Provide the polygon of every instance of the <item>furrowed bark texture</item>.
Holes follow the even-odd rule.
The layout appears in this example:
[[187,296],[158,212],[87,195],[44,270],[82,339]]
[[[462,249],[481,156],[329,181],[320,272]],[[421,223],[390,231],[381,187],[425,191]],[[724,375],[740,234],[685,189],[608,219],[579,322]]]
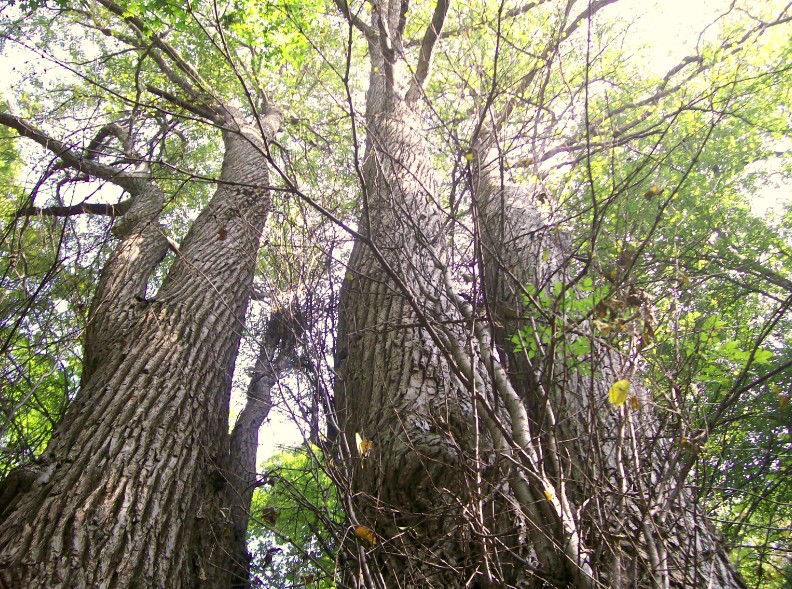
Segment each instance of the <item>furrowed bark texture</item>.
[[[393,558],[387,569],[404,586],[453,586],[460,581],[441,569],[433,570],[432,560],[438,559],[458,568],[469,553],[473,539],[458,526],[459,507],[470,500],[464,489],[467,458],[462,455],[473,447],[475,428],[470,395],[451,374],[447,363],[424,329],[417,327],[419,317],[369,247],[360,243],[354,247],[342,293],[336,391],[337,408],[347,440],[354,446],[356,434],[375,442],[367,457],[359,457],[353,483],[360,496],[360,521],[384,537],[397,537],[400,527],[416,529],[422,538],[434,538],[428,547],[417,541],[413,547],[405,534],[401,543],[408,556],[401,562]],[[410,126],[412,114],[403,107],[369,120],[369,153],[365,173],[371,224],[368,234],[399,277],[408,282],[416,298],[424,298],[415,280],[424,280],[431,265],[417,235],[422,232],[429,238],[438,230],[437,219],[415,213],[426,207],[415,204],[435,195],[435,184],[428,156],[419,141],[419,130]],[[424,285],[438,294],[436,283]]]
[[[488,379],[485,369],[470,360],[469,348],[478,346],[467,331],[470,327],[449,295],[444,272],[443,219],[436,204],[440,197],[430,152],[423,136],[419,107],[402,99],[385,73],[389,69],[380,47],[372,45],[373,70],[367,104],[367,150],[364,168],[364,208],[359,229],[368,241],[355,244],[341,294],[338,346],[336,352],[336,407],[343,434],[352,448],[357,435],[374,443],[365,456],[355,449],[352,479],[357,521],[375,531],[382,541],[363,567],[370,567],[379,587],[457,587],[472,583],[496,586],[499,578],[520,576],[509,559],[491,561],[493,553],[501,553],[501,546],[516,547],[526,535],[524,516],[511,498],[508,477],[502,477],[502,465],[497,465],[492,432],[481,425],[471,386]],[[467,384],[452,374],[451,359],[440,346],[451,337],[457,353],[467,360]],[[394,31],[398,25],[398,2],[386,9]],[[491,531],[497,528],[503,533],[498,548],[490,546]],[[492,398],[491,392],[482,387],[480,393]]]
[[[343,434],[353,451],[351,523],[366,525],[379,535],[379,544],[358,546],[357,570],[349,572],[349,584],[383,587],[628,587],[660,589],[706,586],[728,588],[744,587],[721,546],[673,465],[680,457],[657,440],[657,418],[649,411],[646,393],[634,387],[641,410],[615,409],[608,401],[608,387],[628,369],[620,356],[599,342],[586,321],[572,327],[564,323],[564,308],[543,309],[523,302],[523,286],[532,284],[548,293],[553,282],[570,283],[574,275],[569,244],[563,233],[548,225],[533,203],[530,190],[500,182],[497,153],[487,145],[472,145],[471,182],[481,255],[477,261],[483,281],[486,317],[455,293],[456,284],[448,263],[438,187],[428,145],[423,138],[419,88],[398,79],[397,68],[403,23],[401,2],[372,2],[373,27],[366,30],[372,67],[366,110],[367,151],[363,168],[360,231],[365,238],[355,245],[341,295],[337,357],[336,405]],[[534,359],[515,353],[509,337],[525,326],[552,328],[552,341],[537,340],[540,353]],[[578,335],[588,338],[592,348],[586,358],[571,359],[565,345]],[[354,447],[356,436],[374,443],[366,452]]]
[[[562,318],[564,309],[540,309],[524,303],[525,284],[550,293],[553,282],[571,283],[570,246],[562,231],[550,225],[534,199],[541,186],[527,187],[504,182],[499,170],[497,150],[486,148],[486,133],[484,142],[475,150],[473,190],[481,227],[486,300],[498,326],[494,339],[509,367],[509,377],[529,411],[534,433],[541,438],[546,469],[581,516],[580,523],[585,540],[596,560],[592,564],[595,581],[607,587],[745,587],[722,544],[696,502],[693,492],[684,487],[673,461],[680,455],[658,436],[658,423],[644,390],[632,383],[638,404],[617,409],[607,401],[609,385],[626,375],[619,373],[623,360],[591,336],[592,350],[582,361],[563,350],[566,343],[585,332],[585,325],[567,333],[559,328],[557,344],[544,344],[536,358],[530,360],[525,352],[515,352],[509,337],[527,326],[548,325]],[[581,365],[591,369],[581,373]]]
[[116,329],[128,329],[135,323],[128,320],[145,297],[148,278],[167,253],[168,245],[164,232],[157,220],[165,201],[164,194],[154,183],[142,178],[131,178],[123,181],[123,186],[133,197],[131,209],[113,226],[113,233],[122,240],[102,270],[90,311],[86,329],[85,350],[81,380],[83,384],[89,381],[94,372],[104,361],[103,355],[112,348],[112,340],[120,337]]
[[[0,525],[0,579],[8,587],[228,587],[233,529],[227,502],[224,470],[228,460],[228,401],[233,370],[250,294],[260,237],[270,205],[267,170],[260,133],[228,117],[223,135],[225,150],[221,181],[216,193],[190,229],[164,284],[154,298],[137,300],[163,247],[155,223],[157,206],[145,206],[139,217],[123,219],[131,227],[102,274],[92,311],[93,336],[101,342],[86,341],[90,357],[89,375],[39,463],[35,479],[7,501]],[[280,125],[280,115],[273,114],[265,123],[272,132]]]

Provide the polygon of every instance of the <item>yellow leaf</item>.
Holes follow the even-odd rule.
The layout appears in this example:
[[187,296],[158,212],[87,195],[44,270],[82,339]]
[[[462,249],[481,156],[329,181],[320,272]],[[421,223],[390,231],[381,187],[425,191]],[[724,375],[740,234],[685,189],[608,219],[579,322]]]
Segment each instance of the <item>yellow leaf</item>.
[[609,394],[609,399],[612,404],[619,406],[623,405],[626,401],[628,397],[630,389],[630,384],[628,380],[623,379],[616,382],[610,387]]
[[782,390],[779,385],[775,384],[770,387],[775,394],[778,400],[779,409],[784,409],[790,405],[790,394],[782,392]]
[[361,456],[365,459],[369,454],[374,443],[373,440],[369,440],[364,438],[358,433],[356,433],[356,442],[360,452]]
[[466,153],[465,155],[465,159],[468,161],[473,161],[474,157],[473,153]]
[[355,536],[362,540],[366,541],[375,546],[377,542],[376,536],[373,531],[366,527],[361,525],[355,526],[354,532]]
[[645,192],[643,196],[648,201],[654,197],[659,195],[662,191],[659,186],[654,182],[649,189]]
[[544,494],[548,501],[552,501],[554,497],[554,495],[551,489],[547,488],[544,490]]
[[594,319],[592,322],[594,327],[600,332],[604,335],[608,335],[612,329],[612,325],[607,322],[598,319]]

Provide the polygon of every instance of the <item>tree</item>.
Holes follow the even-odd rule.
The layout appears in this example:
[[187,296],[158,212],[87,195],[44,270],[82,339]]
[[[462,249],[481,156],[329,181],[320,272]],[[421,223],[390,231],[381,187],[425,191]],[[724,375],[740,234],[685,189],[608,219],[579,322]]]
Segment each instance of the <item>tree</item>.
[[[93,586],[106,581],[116,586],[223,586],[235,552],[234,524],[227,510],[241,490],[225,478],[238,456],[230,456],[227,431],[231,377],[252,288],[257,251],[270,206],[268,169],[264,149],[282,123],[279,111],[271,109],[251,127],[235,109],[215,99],[176,51],[146,34],[147,27],[138,19],[128,18],[133,47],[148,37],[157,46],[150,49],[153,59],[190,101],[188,110],[223,129],[224,158],[218,189],[177,249],[178,255],[156,295],[147,297],[147,284],[170,246],[159,220],[166,196],[152,178],[127,131],[115,122],[102,127],[82,153],[10,114],[1,114],[3,123],[55,153],[64,168],[117,184],[130,196],[120,204],[103,208],[118,218],[112,229],[120,242],[103,267],[86,324],[80,392],[70,406],[46,450],[35,463],[13,473],[5,480],[2,541],[3,582],[12,586]],[[112,139],[120,142],[122,161],[140,164],[133,170],[99,161]],[[109,2],[108,10],[120,15],[124,10]],[[72,212],[51,209],[46,213],[65,214]]]
[[[423,87],[447,6],[439,2],[423,40],[417,63],[401,66],[404,24],[398,5],[382,4],[371,29],[351,19],[368,38],[372,67],[366,108],[367,158],[362,175],[362,234],[353,253],[341,300],[341,364],[335,399],[347,440],[356,432],[376,432],[374,456],[356,470],[354,484],[363,496],[356,504],[359,520],[395,542],[360,567],[375,585],[395,586],[407,579],[424,586],[515,586],[548,584],[554,586],[742,586],[717,535],[708,525],[694,494],[682,483],[693,462],[665,439],[650,397],[637,386],[632,408],[615,411],[606,401],[610,385],[632,381],[636,368],[589,332],[565,295],[590,292],[596,225],[590,230],[588,248],[571,249],[564,234],[547,221],[536,202],[542,186],[510,181],[505,173],[511,118],[515,104],[554,89],[536,80],[563,49],[561,43],[606,3],[594,3],[581,12],[559,15],[545,46],[532,52],[536,65],[507,84],[509,96],[501,97],[496,68],[503,55],[495,53],[491,86],[463,152],[473,215],[471,268],[481,289],[466,300],[458,294],[445,239],[444,211],[430,150],[419,129],[425,117]],[[640,297],[627,276],[634,262],[625,259],[609,294],[640,311]],[[614,137],[655,133],[632,122],[621,128],[609,111]],[[508,337],[522,332],[531,344],[514,353]],[[592,136],[587,134],[580,147],[582,163],[592,159]],[[669,77],[645,100],[659,102],[668,94]],[[604,208],[591,177],[591,206]],[[712,427],[698,431],[694,444],[704,444]],[[585,113],[586,124],[594,125],[591,107]],[[693,138],[694,153],[707,140]],[[538,159],[551,157],[539,144]],[[539,114],[529,125],[543,125]],[[494,26],[503,27],[500,11]],[[660,191],[649,187],[647,199]],[[576,157],[573,145],[563,149]],[[705,97],[714,105],[720,97]],[[406,527],[416,533],[399,534]]]
[[[244,546],[252,489],[258,484],[253,448],[280,373],[302,370],[313,384],[308,408],[310,439],[327,454],[319,463],[335,483],[347,518],[346,528],[322,519],[334,536],[323,550],[338,551],[338,586],[745,587],[690,478],[704,470],[701,453],[723,431],[741,394],[763,386],[789,364],[764,367],[769,359],[762,345],[779,326],[778,319],[745,334],[749,352],[712,341],[682,356],[653,312],[665,309],[657,292],[709,267],[662,234],[686,206],[680,195],[707,178],[708,158],[722,157],[734,135],[719,132],[725,123],[759,143],[780,113],[744,122],[738,108],[788,77],[788,57],[766,38],[790,20],[785,9],[744,20],[728,9],[724,38],[703,46],[658,80],[636,74],[613,42],[619,27],[603,18],[613,0],[459,7],[455,12],[445,0],[420,7],[386,0],[356,6],[337,0],[328,24],[310,18],[310,5],[173,7],[156,2],[122,5],[107,0],[52,8],[97,45],[99,71],[83,68],[79,49],[71,47],[75,71],[87,79],[68,88],[69,103],[79,110],[96,101],[106,105],[97,128],[82,130],[84,148],[6,111],[0,123],[33,140],[58,158],[41,179],[90,177],[120,186],[128,197],[117,203],[17,207],[16,218],[94,213],[111,217],[118,242],[104,263],[85,323],[80,389],[43,453],[4,480],[0,521],[0,579],[12,586],[246,586],[248,557]],[[313,235],[321,235],[323,261],[309,261],[288,247],[300,283],[318,267],[326,273],[312,285],[330,294],[328,306],[298,298],[273,309],[249,386],[249,405],[228,435],[229,397],[256,272],[278,274],[272,245],[259,256],[262,232],[273,208],[283,217],[302,216]],[[180,184],[195,186],[208,174],[180,169],[201,166],[197,147],[212,126],[222,131],[222,167],[215,192],[177,245],[162,220],[180,202]],[[699,349],[740,367],[739,377],[707,389],[708,405],[689,412],[684,390],[702,371],[692,369]],[[772,265],[720,257],[712,262],[784,287]],[[346,257],[328,222],[354,239],[338,292],[338,256]],[[313,82],[278,62],[322,58]],[[32,6],[38,19],[30,30],[57,37],[46,7]],[[338,295],[338,328],[332,369],[324,362]],[[683,243],[701,251],[706,228]],[[288,119],[290,138],[276,142],[275,133]],[[327,121],[335,107],[350,130]],[[667,301],[681,326],[680,297]],[[273,275],[277,288],[293,287],[292,280]],[[195,151],[182,161],[174,144]],[[727,175],[736,178],[747,163],[736,163]],[[169,249],[174,257],[167,269],[161,264]]]

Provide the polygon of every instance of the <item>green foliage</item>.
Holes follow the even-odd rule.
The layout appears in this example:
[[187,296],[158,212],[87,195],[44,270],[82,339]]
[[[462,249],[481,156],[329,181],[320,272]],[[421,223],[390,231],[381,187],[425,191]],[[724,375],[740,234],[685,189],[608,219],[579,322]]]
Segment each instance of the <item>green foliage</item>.
[[65,226],[45,219],[13,219],[13,213],[20,208],[23,197],[18,177],[21,166],[15,143],[6,129],[0,128],[0,282],[3,288],[0,297],[0,435],[0,476],[5,475],[12,467],[29,462],[43,451],[54,427],[77,389],[80,373],[78,335],[85,319],[93,282],[91,272],[77,264],[68,262],[69,253],[64,241]]
[[321,588],[335,587],[334,578],[337,531],[343,528],[344,515],[339,502],[336,488],[327,475],[327,465],[320,459],[316,447],[307,447],[276,454],[263,465],[268,475],[268,485],[255,494],[251,510],[253,516],[249,530],[251,551],[254,555],[252,574],[258,583],[271,587],[307,586]]
[[[543,354],[543,350],[554,349],[566,357],[582,360],[591,352],[591,335],[584,333],[584,321],[608,298],[611,291],[608,285],[596,285],[591,277],[585,277],[575,288],[569,287],[560,281],[555,281],[549,289],[539,289],[532,285],[526,285],[523,298],[526,308],[538,307],[540,316],[550,318],[525,325],[512,336],[516,352],[525,351],[529,358],[534,358]],[[584,373],[590,373],[591,368],[582,363],[578,363],[578,368]]]
[[[590,261],[589,275],[602,284],[613,284],[610,301],[629,286],[645,294],[654,314],[652,337],[644,337],[639,348],[625,346],[626,336],[606,335],[617,348],[630,353],[644,378],[654,406],[665,416],[664,435],[682,445],[696,432],[713,430],[705,447],[696,448],[698,492],[713,512],[750,587],[766,589],[788,587],[792,516],[792,441],[789,402],[790,316],[785,302],[792,293],[788,276],[792,275],[790,212],[776,219],[755,215],[750,202],[763,194],[766,170],[772,168],[780,186],[790,182],[789,122],[792,103],[788,36],[773,33],[756,40],[762,50],[730,52],[727,45],[713,45],[703,50],[704,70],[684,82],[685,92],[657,96],[637,118],[631,108],[621,109],[674,82],[675,77],[653,81],[643,73],[604,87],[592,85],[588,96],[589,148],[581,165],[572,167],[569,175],[547,177],[562,194],[562,208],[573,229],[576,257]],[[559,285],[545,293],[530,291],[545,320],[514,335],[513,342],[532,357],[564,334],[567,349],[579,330],[582,309],[562,314],[559,308]],[[589,73],[592,80],[621,64],[603,47],[604,56]],[[594,321],[606,329],[617,326],[618,318],[589,316],[597,333],[605,336]],[[738,27],[726,32],[737,40],[746,30]],[[625,133],[635,137],[618,144]]]

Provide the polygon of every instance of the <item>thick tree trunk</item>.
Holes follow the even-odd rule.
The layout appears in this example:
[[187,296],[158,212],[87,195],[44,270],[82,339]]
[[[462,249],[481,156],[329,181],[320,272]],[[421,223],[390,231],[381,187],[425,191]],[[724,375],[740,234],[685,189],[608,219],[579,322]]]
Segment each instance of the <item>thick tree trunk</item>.
[[[366,111],[367,149],[362,181],[361,239],[354,247],[341,296],[336,395],[340,426],[352,451],[352,525],[364,525],[379,535],[378,545],[361,542],[350,584],[385,587],[652,587],[744,587],[689,493],[675,471],[652,463],[663,450],[654,438],[655,418],[647,409],[634,415],[613,408],[607,401],[608,388],[621,372],[621,358],[583,331],[592,342],[591,370],[582,372],[567,362],[563,329],[534,361],[514,353],[508,338],[526,324],[552,325],[553,314],[523,305],[522,286],[570,282],[569,251],[563,235],[544,223],[525,190],[503,186],[497,174],[497,153],[473,153],[472,190],[480,229],[478,265],[485,292],[482,310],[464,302],[450,270],[438,189],[414,86],[405,95],[396,72],[401,19],[400,2],[374,2],[374,27],[367,31],[372,68]],[[374,442],[370,448],[354,447],[357,437]]]
[[[380,587],[460,587],[470,583],[497,586],[503,578],[522,577],[508,551],[527,556],[531,549],[518,547],[526,536],[526,518],[511,496],[509,470],[493,447],[502,445],[502,435],[485,412],[485,403],[496,416],[505,417],[485,383],[489,380],[484,366],[471,361],[471,349],[479,347],[458,305],[461,299],[449,293],[438,190],[430,153],[424,140],[419,107],[402,99],[381,72],[388,70],[376,45],[372,51],[373,70],[367,105],[367,154],[364,168],[363,209],[359,230],[366,239],[355,244],[341,294],[338,345],[336,352],[336,411],[349,447],[354,447],[357,436],[374,443],[363,456],[358,447],[353,453],[352,484],[356,497],[352,522],[372,529],[382,541],[369,559],[360,558],[358,571],[350,571],[350,583],[357,583],[359,574]],[[494,530],[504,532],[495,541]]]
[[[610,384],[627,376],[623,371],[626,360],[600,343],[587,322],[564,332],[563,325],[557,325],[555,342],[537,342],[538,352],[532,360],[524,351],[517,353],[509,337],[528,326],[560,324],[564,318],[564,308],[549,309],[525,304],[525,284],[550,293],[555,282],[573,289],[570,246],[562,231],[550,224],[536,203],[541,186],[519,186],[505,182],[499,170],[499,152],[487,146],[487,133],[474,151],[472,191],[481,228],[485,297],[496,326],[495,340],[509,367],[509,377],[529,411],[534,435],[541,438],[547,472],[579,511],[584,543],[596,549],[592,568],[596,581],[610,587],[744,587],[720,542],[674,464],[680,453],[658,434],[658,420],[646,391],[633,382],[632,390],[638,402],[617,409],[607,401]],[[592,350],[582,358],[566,351],[567,344],[580,335],[588,339]],[[628,284],[612,297],[627,300]]]
[[[460,511],[456,502],[464,503],[464,474],[459,469],[468,461],[461,456],[475,435],[470,395],[451,374],[447,362],[420,323],[408,297],[423,298],[415,281],[432,264],[418,240],[424,231],[428,239],[440,229],[436,219],[410,216],[421,208],[415,203],[435,196],[435,185],[427,156],[418,139],[419,131],[408,124],[412,114],[403,106],[369,120],[369,150],[365,175],[370,227],[361,228],[377,247],[380,258],[366,243],[355,244],[341,298],[336,406],[346,438],[353,447],[356,434],[375,443],[364,459],[357,453],[354,486],[362,495],[358,506],[360,522],[384,538],[398,538],[400,529],[420,530],[420,537],[434,539],[410,548],[408,540],[401,543],[407,558],[387,562],[386,584],[412,578],[441,586],[454,586],[459,580],[440,569],[433,571],[432,559],[448,560],[455,568],[469,551],[464,545],[472,540],[454,532]],[[406,296],[383,267],[383,261],[414,291]],[[445,434],[453,430],[454,438]]]
[[[146,214],[128,220],[124,238],[102,275],[92,312],[92,326],[86,346],[89,372],[78,395],[26,485],[7,496],[0,526],[0,579],[8,587],[228,587],[233,529],[227,506],[225,472],[228,459],[228,400],[235,359],[244,323],[261,232],[269,210],[268,175],[260,133],[229,118],[223,134],[225,153],[220,187],[185,238],[165,283],[153,299],[142,299],[143,288],[162,250],[162,239],[155,227],[157,207],[142,207]],[[265,120],[265,131],[274,132],[281,120],[275,112]]]

